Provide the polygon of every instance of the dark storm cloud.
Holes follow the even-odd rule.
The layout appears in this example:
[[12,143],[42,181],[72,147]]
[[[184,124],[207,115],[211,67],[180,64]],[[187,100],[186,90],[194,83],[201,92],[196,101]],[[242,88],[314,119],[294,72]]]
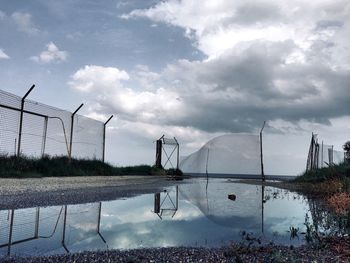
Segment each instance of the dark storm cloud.
[[[286,64],[284,59],[294,46],[288,42],[269,44],[259,42],[254,44],[248,49],[238,55],[232,53],[204,63],[194,65],[195,68],[189,71],[188,65],[178,72],[184,86],[180,88],[181,97],[185,102],[188,114],[184,117],[175,121],[176,125],[192,126],[207,131],[222,131],[245,132],[253,131],[260,127],[264,120],[271,120],[282,119],[292,122],[296,122],[303,119],[313,122],[328,124],[330,118],[349,115],[350,95],[349,91],[350,75],[349,70],[335,71],[325,65],[315,62],[302,65]],[[194,85],[187,85],[186,78],[195,78]],[[284,82],[284,87],[278,87],[278,81]]]

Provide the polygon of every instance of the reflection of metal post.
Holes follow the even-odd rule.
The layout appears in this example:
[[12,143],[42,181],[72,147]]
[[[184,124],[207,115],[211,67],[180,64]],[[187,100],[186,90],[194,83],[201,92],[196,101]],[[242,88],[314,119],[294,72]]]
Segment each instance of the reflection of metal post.
[[42,145],[42,157],[44,157],[45,153],[46,142],[47,134],[48,121],[48,117],[45,117],[44,122],[43,138]]
[[99,234],[100,231],[100,226],[101,216],[102,202],[99,202],[99,206],[98,217],[98,223],[97,230]]
[[69,161],[71,161],[72,152],[72,148],[73,134],[74,122],[74,118],[75,114],[79,111],[84,104],[83,103],[72,113],[71,118],[71,124],[70,139],[69,156]]
[[261,165],[261,169],[262,181],[265,181],[264,167],[263,164],[263,155],[262,140],[262,133],[266,123],[266,121],[264,121],[262,128],[260,132],[260,149]]
[[40,207],[37,207],[36,210],[36,217],[35,226],[35,230],[34,237],[37,238],[38,238],[39,234],[38,236],[39,230],[39,225],[40,211]]
[[108,249],[107,241],[106,243],[106,241],[100,232],[101,215],[102,207],[102,202],[99,202],[99,208],[98,221],[97,232],[101,239],[107,246]]
[[160,193],[155,193],[154,196],[154,213],[158,214],[159,212],[160,214]]
[[10,256],[11,252],[12,238],[13,229],[14,215],[15,210],[13,208],[11,211],[10,231],[9,232],[8,247],[7,255]]
[[35,85],[32,85],[31,87],[24,96],[21,100],[21,105],[20,118],[19,127],[18,142],[17,155],[19,158],[21,151],[21,144],[22,132],[23,122],[24,106],[25,100],[26,98],[33,89],[34,89]]
[[176,212],[178,209],[178,192],[179,194],[178,184],[176,187]]
[[262,233],[264,233],[264,204],[265,202],[264,197],[264,193],[265,187],[266,186],[262,185],[262,192],[261,196],[262,204],[262,212],[261,216],[262,222]]
[[68,254],[69,252],[69,251],[65,244],[65,240],[66,226],[67,210],[67,205],[63,206],[65,207],[64,216],[63,230],[62,243],[63,248],[65,249]]
[[106,130],[106,126],[109,121],[113,118],[113,115],[111,115],[109,119],[104,123],[103,138],[103,148],[102,157],[102,161],[105,162],[105,144]]

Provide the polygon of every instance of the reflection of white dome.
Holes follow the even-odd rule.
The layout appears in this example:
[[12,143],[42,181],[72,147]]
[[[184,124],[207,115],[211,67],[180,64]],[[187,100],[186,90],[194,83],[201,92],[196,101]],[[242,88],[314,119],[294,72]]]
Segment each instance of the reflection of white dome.
[[200,173],[205,174],[207,168],[209,174],[245,174],[256,175],[261,174],[260,159],[260,151],[259,136],[252,134],[227,134],[215,138],[206,143],[206,144],[197,151],[186,157],[180,162],[180,169],[185,173],[193,174],[194,173]]
[[[261,188],[260,186],[226,182],[218,179],[213,180],[209,179],[207,188],[207,183],[206,179],[196,179],[196,183],[185,184],[179,186],[179,191],[183,197],[194,205],[198,207],[205,216],[212,221],[220,225],[246,230],[250,228],[259,227],[261,223],[262,201]],[[228,199],[228,194],[236,194],[236,200],[234,201]]]

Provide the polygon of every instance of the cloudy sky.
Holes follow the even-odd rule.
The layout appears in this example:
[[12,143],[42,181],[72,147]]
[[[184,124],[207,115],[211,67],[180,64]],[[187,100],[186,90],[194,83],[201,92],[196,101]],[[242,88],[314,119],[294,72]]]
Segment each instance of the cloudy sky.
[[182,156],[191,153],[208,140],[218,135],[230,132],[258,133],[264,120],[269,121],[265,131],[267,172],[278,174],[296,174],[304,169],[311,132],[318,133],[320,138],[339,149],[344,142],[350,138],[350,47],[349,43],[350,27],[350,2],[346,0],[288,1],[258,0],[231,1],[217,0],[198,1],[190,0],[143,1],[129,0],[108,0],[104,1],[70,0],[56,1],[52,0],[12,1],[0,0],[0,73],[1,89],[22,96],[34,82],[37,86],[29,98],[48,104],[73,111],[81,102],[87,103],[81,113],[104,121],[111,113],[118,116],[110,123],[108,133],[107,158],[110,162],[121,165],[145,163],[151,164],[154,160],[154,140],[164,134],[170,137],[176,136],[180,142]]

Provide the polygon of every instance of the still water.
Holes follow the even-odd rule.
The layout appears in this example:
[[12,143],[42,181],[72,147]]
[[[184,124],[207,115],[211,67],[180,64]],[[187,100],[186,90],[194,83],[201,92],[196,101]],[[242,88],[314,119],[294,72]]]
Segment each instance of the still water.
[[[251,237],[255,237],[265,242],[273,242],[279,244],[289,244],[298,245],[304,243],[302,235],[292,238],[289,231],[290,227],[299,228],[299,233],[305,230],[304,222],[306,216],[312,221],[308,200],[302,196],[288,191],[270,187],[265,187],[238,183],[231,179],[214,179],[189,179],[176,186],[170,187],[163,192],[105,202],[99,202],[86,204],[31,208],[14,210],[0,210],[0,255],[37,255],[73,252],[84,250],[109,249],[128,249],[148,247],[187,246],[221,246],[227,244],[231,241],[242,241],[242,232],[251,233]],[[229,194],[234,194],[236,199],[231,201],[228,197]]]

